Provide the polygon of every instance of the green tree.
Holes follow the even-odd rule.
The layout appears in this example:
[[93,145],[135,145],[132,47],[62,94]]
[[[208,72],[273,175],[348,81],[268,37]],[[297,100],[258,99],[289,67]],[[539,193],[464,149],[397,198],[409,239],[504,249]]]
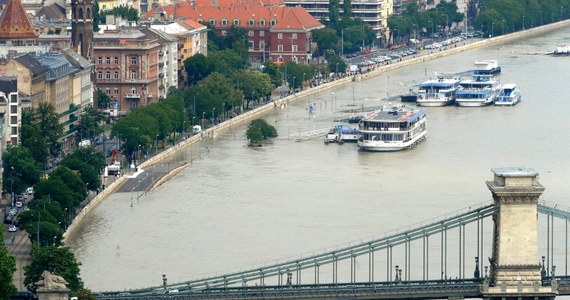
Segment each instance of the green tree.
[[[13,275],[16,270],[16,266],[14,257],[9,256],[6,248],[3,243],[0,246],[0,300],[7,300],[18,291],[14,285],[13,286],[12,279]],[[3,229],[0,232],[0,240],[4,241],[5,238]]]
[[279,67],[277,64],[269,60],[266,60],[263,64],[264,68],[262,72],[268,75],[269,75],[273,89],[276,87],[281,85],[283,81],[283,77]]
[[268,124],[266,120],[262,119],[256,119],[251,121],[246,132],[246,136],[250,143],[251,144],[258,144],[261,140],[274,137],[277,137],[277,132],[274,126]]
[[101,109],[109,109],[111,106],[111,101],[110,97],[99,88],[97,90],[98,104],[98,108]]
[[3,161],[3,190],[8,194],[12,191],[17,194],[22,193],[26,188],[35,184],[40,181],[41,170],[39,166],[33,158],[28,148],[25,148],[21,146],[8,146],[3,156],[4,160]]
[[339,50],[338,45],[340,41],[340,37],[337,34],[335,30],[331,28],[325,27],[326,28],[316,30],[312,32],[313,34],[313,40],[317,45],[318,50],[316,52],[321,53],[325,56],[330,53],[330,54],[335,55],[335,50],[333,49]]
[[93,3],[93,30],[94,32],[98,32],[100,30],[99,25],[101,22],[101,18],[100,11],[99,2],[95,0]]
[[58,116],[53,105],[49,103],[45,102],[41,102],[35,111],[34,118],[34,123],[38,124],[47,140],[47,144],[52,155],[57,156],[61,149],[61,144],[57,141],[61,136],[63,132],[63,127],[59,120]]
[[192,85],[195,84],[202,79],[210,74],[214,69],[208,57],[200,53],[199,53],[190,57],[184,61],[184,67],[188,75],[188,85]]
[[103,115],[96,108],[91,105],[85,108],[85,109],[81,115],[79,124],[77,127],[77,136],[79,139],[79,141],[87,139],[93,139],[103,131],[102,126],[101,128],[100,123],[103,119]]
[[[244,97],[246,101],[246,108],[249,108],[249,103],[252,101],[258,100],[264,97],[273,90],[273,86],[271,81],[271,77],[267,74],[253,69],[248,69],[234,73],[231,79],[236,85],[239,80],[239,85]],[[239,102],[240,93],[236,93],[230,100]]]
[[209,54],[208,58],[209,58],[214,71],[222,74],[226,76],[231,75],[234,71],[245,69],[249,67],[248,57],[239,56],[241,55],[237,51],[230,49],[218,51]]
[[78,298],[78,300],[96,300],[96,297],[92,295],[92,293],[90,289],[84,289],[86,288],[79,290],[76,295]]
[[343,19],[350,19],[352,16],[352,10],[351,1],[349,0],[343,0]]
[[91,166],[99,173],[101,173],[106,165],[104,154],[92,147],[82,147],[65,157],[61,164],[65,164],[66,160],[76,159],[86,163]]
[[33,246],[31,253],[31,262],[28,266],[24,267],[25,273],[25,278],[24,283],[29,290],[35,293],[37,288],[36,283],[40,278],[44,271],[48,271],[55,275],[58,275],[64,278],[68,283],[67,287],[69,288],[72,293],[77,293],[83,286],[80,276],[80,266],[71,250],[67,247],[61,247],[49,246],[41,247]]
[[335,27],[337,23],[339,20],[340,9],[339,8],[339,0],[329,0],[329,22],[332,27]]
[[125,20],[125,19],[129,21],[138,21],[139,17],[138,10],[132,7],[128,7],[124,5],[120,5],[120,6],[115,7],[110,10],[101,12],[100,14],[101,16],[101,20],[105,20],[105,17],[108,15],[120,16],[121,17]]

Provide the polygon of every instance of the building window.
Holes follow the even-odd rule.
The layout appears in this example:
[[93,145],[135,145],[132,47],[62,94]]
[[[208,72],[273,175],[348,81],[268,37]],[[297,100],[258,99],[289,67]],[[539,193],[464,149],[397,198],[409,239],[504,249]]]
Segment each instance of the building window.
[[137,76],[136,71],[131,71],[131,79],[136,80],[137,78]]
[[260,46],[260,49],[265,51],[265,42],[264,41],[260,41],[259,48]]
[[294,39],[297,39],[297,33],[292,33],[292,37],[290,38]]
[[119,63],[119,58],[118,57],[114,57],[114,61],[115,65],[118,65]]
[[97,77],[98,79],[102,79],[102,72],[98,72]]
[[101,65],[102,63],[102,57],[98,57],[98,64]]
[[216,20],[214,19],[210,19],[209,21],[210,25],[211,25],[215,26],[216,24]]
[[228,20],[226,19],[222,19],[221,21],[221,25],[225,27],[228,25]]
[[227,36],[227,31],[226,30],[222,30],[221,33],[222,36]]
[[119,88],[114,88],[114,94],[118,95],[119,93]]
[[254,42],[253,41],[249,41],[249,49],[254,50]]
[[119,72],[116,71],[114,74],[114,79],[118,80],[119,78]]
[[132,65],[136,65],[137,63],[137,58],[136,56],[132,56],[131,59],[131,63]]
[[265,30],[264,32],[263,30],[259,32],[259,36],[263,37],[265,32]]
[[283,39],[283,34],[282,33],[278,33],[278,39]]
[[235,26],[239,26],[240,24],[240,20],[238,19],[234,19],[233,24]]
[[283,52],[283,45],[278,45],[277,48],[278,52]]
[[249,32],[248,30],[248,36],[253,37],[254,35],[254,31],[250,30]]
[[276,25],[276,21],[277,20],[273,19],[271,21],[271,26],[275,26]]
[[10,108],[10,112],[13,114],[17,114],[18,109],[18,105],[11,105]]
[[132,95],[136,95],[137,93],[136,87],[132,87],[131,89],[131,93]]
[[18,99],[16,94],[12,94],[11,96],[10,94],[10,103],[16,104],[18,103]]
[[105,77],[105,79],[111,79],[111,75],[110,72],[106,72]]
[[265,20],[263,19],[262,18],[259,22],[260,26],[265,26]]
[[11,125],[16,125],[17,123],[17,116],[11,116],[10,119]]
[[297,52],[298,50],[298,45],[292,45],[292,50],[293,52]]
[[105,94],[106,93],[108,96],[111,92],[111,89],[110,88],[106,88]]
[[111,58],[110,57],[106,57],[106,64],[111,64]]
[[255,20],[253,19],[249,19],[248,23],[250,27],[251,26],[254,26],[255,24]]

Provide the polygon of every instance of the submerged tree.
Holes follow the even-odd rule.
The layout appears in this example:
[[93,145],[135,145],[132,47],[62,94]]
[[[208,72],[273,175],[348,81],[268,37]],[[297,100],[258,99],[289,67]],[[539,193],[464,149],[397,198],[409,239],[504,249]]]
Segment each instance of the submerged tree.
[[274,126],[268,124],[266,120],[262,119],[254,119],[249,125],[246,134],[247,138],[251,144],[258,144],[261,140],[273,137],[277,137],[277,132]]

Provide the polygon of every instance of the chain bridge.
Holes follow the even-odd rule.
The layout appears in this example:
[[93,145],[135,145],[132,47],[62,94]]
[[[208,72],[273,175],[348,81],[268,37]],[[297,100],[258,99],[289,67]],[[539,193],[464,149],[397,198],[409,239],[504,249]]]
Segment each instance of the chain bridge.
[[472,298],[495,299],[552,299],[560,295],[570,295],[570,277],[568,273],[568,223],[570,219],[570,210],[539,200],[544,188],[538,181],[538,173],[529,168],[493,168],[494,179],[486,182],[494,200],[472,206],[465,210],[377,237],[326,250],[322,253],[306,255],[292,260],[270,264],[247,270],[170,284],[164,274],[161,285],[137,290],[96,292],[97,299],[457,299]]

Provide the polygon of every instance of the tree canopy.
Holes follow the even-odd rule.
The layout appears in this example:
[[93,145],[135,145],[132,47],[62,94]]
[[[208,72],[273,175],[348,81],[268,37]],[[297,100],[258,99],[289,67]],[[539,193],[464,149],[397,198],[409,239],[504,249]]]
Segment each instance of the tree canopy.
[[[17,290],[12,281],[12,276],[16,270],[16,266],[14,257],[8,255],[8,252],[3,242],[0,246],[0,300],[8,300],[13,295],[17,292]],[[4,241],[5,237],[4,234],[4,230],[0,230],[0,240]]]
[[36,283],[41,277],[43,271],[48,271],[55,275],[58,275],[64,278],[68,282],[67,286],[74,294],[84,287],[80,277],[80,265],[76,260],[71,250],[67,247],[59,247],[51,246],[39,247],[33,246],[31,253],[31,261],[29,265],[24,267],[25,273],[25,278],[24,283],[29,290],[35,293],[37,288]]

